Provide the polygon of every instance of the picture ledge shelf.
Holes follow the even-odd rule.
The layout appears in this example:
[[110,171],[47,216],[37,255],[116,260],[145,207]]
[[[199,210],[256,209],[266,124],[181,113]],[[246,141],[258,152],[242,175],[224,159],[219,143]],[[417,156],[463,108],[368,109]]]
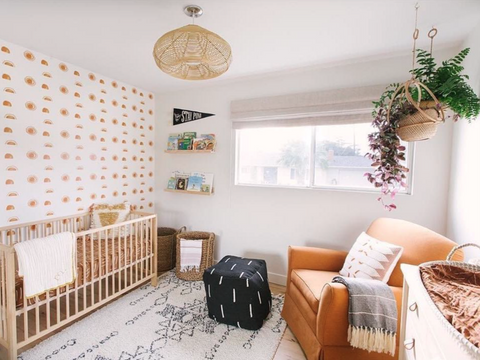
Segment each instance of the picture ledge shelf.
[[182,153],[206,153],[213,153],[216,151],[212,150],[164,150],[165,153],[175,153],[173,154]]
[[200,195],[207,196],[213,195],[213,191],[211,192],[192,191],[186,190],[165,189],[164,189],[164,191],[168,192],[181,193],[196,195]]

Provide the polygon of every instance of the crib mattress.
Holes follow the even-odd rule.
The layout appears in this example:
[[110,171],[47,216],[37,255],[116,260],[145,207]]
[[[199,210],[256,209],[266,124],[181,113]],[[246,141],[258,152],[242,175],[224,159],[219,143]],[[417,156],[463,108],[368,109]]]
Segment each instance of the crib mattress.
[[[118,246],[118,239],[99,240],[88,238],[85,239],[85,252],[82,239],[77,239],[77,282],[78,286],[116,270],[151,254],[150,247],[150,241],[145,238],[141,240],[132,235],[131,240],[128,236],[125,242],[123,238],[120,239],[120,246]],[[23,308],[23,278],[17,274],[16,279],[16,300],[17,308]],[[28,304],[34,304],[36,299],[29,299]],[[58,290],[62,293],[66,291],[66,287],[63,287]],[[42,300],[46,298],[46,293],[39,296]],[[56,290],[50,292],[51,297],[56,294]],[[69,286],[73,289],[76,285],[74,284]],[[93,255],[92,252],[92,241],[93,243]]]

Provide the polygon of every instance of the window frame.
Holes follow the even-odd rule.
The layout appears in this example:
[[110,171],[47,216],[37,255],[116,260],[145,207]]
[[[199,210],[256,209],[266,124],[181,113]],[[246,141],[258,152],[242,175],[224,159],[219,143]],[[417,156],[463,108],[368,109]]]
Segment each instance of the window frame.
[[[352,186],[341,186],[315,185],[315,171],[312,171],[315,167],[316,133],[316,128],[323,125],[311,125],[311,139],[310,145],[309,174],[309,184],[304,186],[265,184],[255,184],[241,183],[239,180],[240,173],[241,131],[246,129],[232,129],[234,144],[233,148],[234,154],[233,158],[234,162],[233,171],[233,182],[235,186],[244,187],[253,187],[275,189],[315,190],[326,191],[363,193],[380,194],[380,189],[366,187],[364,188]],[[410,142],[407,144],[408,148],[406,162],[410,171],[407,175],[407,189],[403,191],[398,192],[397,195],[413,195],[414,179],[415,149],[415,142]],[[274,128],[284,128],[282,127],[271,127]]]

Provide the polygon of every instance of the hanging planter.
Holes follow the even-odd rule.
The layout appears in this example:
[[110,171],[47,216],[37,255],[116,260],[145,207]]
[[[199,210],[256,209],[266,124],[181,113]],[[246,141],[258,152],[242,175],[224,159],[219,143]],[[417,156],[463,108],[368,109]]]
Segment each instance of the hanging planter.
[[[404,84],[398,87],[391,100],[387,115],[387,119],[389,120],[393,102],[397,96],[406,98],[400,101],[406,101],[413,106],[412,113],[407,114],[398,120],[398,125],[396,132],[400,139],[408,142],[426,140],[431,138],[437,133],[437,126],[445,121],[445,115],[441,104],[435,96],[427,86],[415,79],[411,79]],[[426,92],[433,100],[423,101],[421,98],[422,92]],[[418,95],[418,99],[414,101],[411,91],[412,86]]]
[[[462,64],[469,52],[469,48],[463,50],[453,58],[443,62],[438,68],[432,55],[433,47],[433,40],[438,31],[434,27],[428,34],[430,40],[430,52],[423,50],[416,50],[416,42],[419,33],[416,17],[415,24],[411,79],[402,84],[390,84],[378,101],[374,102],[373,120],[371,125],[379,130],[369,135],[370,151],[365,156],[372,160],[372,165],[376,169],[371,173],[365,174],[369,182],[381,190],[381,195],[378,199],[383,205],[386,210],[396,209],[394,202],[396,194],[407,187],[406,179],[409,170],[405,165],[405,149],[400,140],[408,142],[426,140],[431,139],[436,133],[439,125],[445,121],[447,109],[452,114],[454,122],[461,118],[471,122],[480,114],[480,100],[467,82],[469,76],[462,74],[463,68]],[[415,68],[416,63],[420,66]],[[418,14],[418,4],[416,10]]]

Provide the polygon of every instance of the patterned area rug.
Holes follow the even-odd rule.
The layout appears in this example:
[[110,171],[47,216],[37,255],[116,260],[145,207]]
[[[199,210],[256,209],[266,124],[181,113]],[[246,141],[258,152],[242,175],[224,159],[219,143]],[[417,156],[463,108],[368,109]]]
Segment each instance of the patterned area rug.
[[157,288],[146,285],[119,299],[20,355],[18,360],[75,360],[79,359],[106,360],[155,360],[159,359],[178,360],[212,359],[225,360],[251,359],[260,360],[271,360],[274,356],[286,326],[285,322],[280,316],[283,300],[282,296],[274,296],[272,300],[272,311],[261,329],[257,331],[251,331],[218,323],[209,318],[207,314],[203,282],[189,282],[178,279],[172,271],[161,276]]

